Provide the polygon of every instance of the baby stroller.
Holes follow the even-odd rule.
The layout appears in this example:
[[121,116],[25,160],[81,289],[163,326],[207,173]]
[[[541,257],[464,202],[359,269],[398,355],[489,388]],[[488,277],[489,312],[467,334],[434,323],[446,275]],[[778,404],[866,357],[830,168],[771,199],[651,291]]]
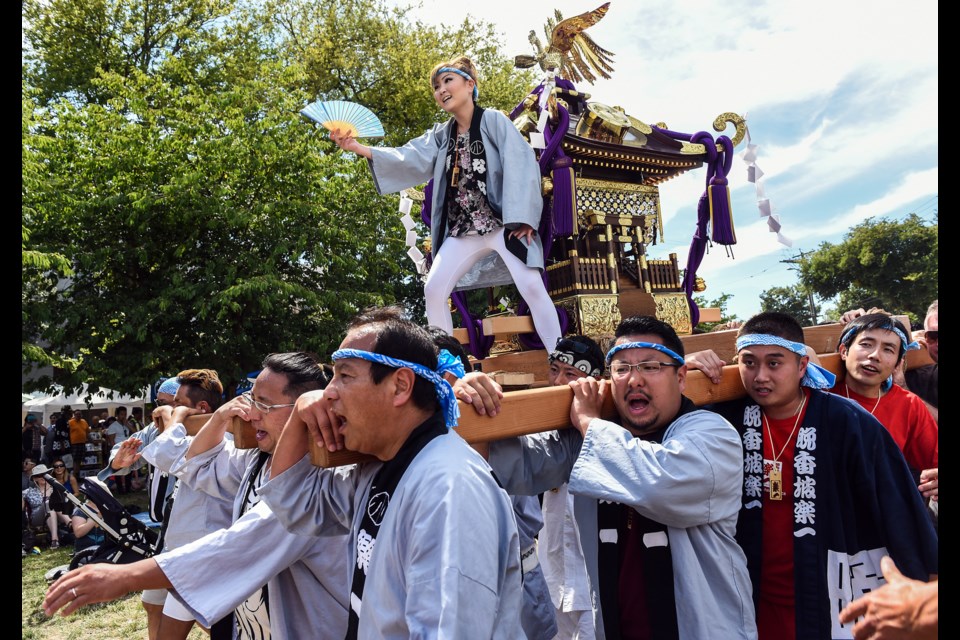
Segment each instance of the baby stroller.
[[82,479],[79,489],[99,509],[99,513],[77,497],[65,491],[64,486],[47,474],[45,478],[54,489],[54,496],[51,501],[69,502],[82,511],[100,527],[104,533],[104,542],[96,546],[81,550],[74,555],[69,566],[69,571],[88,563],[108,562],[115,564],[124,564],[151,557],[160,550],[160,535],[129,513],[126,508],[101,485],[89,479]]

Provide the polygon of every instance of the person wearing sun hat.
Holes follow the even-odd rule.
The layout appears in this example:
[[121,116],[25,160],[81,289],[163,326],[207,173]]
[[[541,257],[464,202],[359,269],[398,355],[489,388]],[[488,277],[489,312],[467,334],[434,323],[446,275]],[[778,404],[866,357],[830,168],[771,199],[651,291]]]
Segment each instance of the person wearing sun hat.
[[69,524],[69,518],[55,509],[51,508],[50,499],[55,495],[53,487],[44,477],[52,472],[45,464],[36,464],[30,472],[33,485],[22,492],[22,510],[29,512],[29,523],[34,527],[41,527],[46,525],[50,536],[50,548],[55,549],[59,547],[59,524]]

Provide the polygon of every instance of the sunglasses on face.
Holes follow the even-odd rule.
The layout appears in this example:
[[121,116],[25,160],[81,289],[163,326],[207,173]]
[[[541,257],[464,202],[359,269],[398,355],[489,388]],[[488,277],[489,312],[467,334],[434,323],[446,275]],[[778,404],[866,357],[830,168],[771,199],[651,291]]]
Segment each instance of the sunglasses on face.
[[63,464],[54,464],[53,467],[54,468],[56,469],[65,468],[65,465]]
[[924,332],[924,338],[929,342],[938,342],[938,338],[939,334],[938,330],[929,330]]

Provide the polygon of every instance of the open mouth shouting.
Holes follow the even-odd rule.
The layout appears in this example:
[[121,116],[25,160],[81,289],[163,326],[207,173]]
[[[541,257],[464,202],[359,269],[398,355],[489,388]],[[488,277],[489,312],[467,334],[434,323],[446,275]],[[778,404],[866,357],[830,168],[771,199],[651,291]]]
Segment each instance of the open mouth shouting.
[[630,417],[640,417],[645,413],[650,405],[650,400],[648,395],[643,392],[635,391],[631,391],[626,394],[624,398],[626,407]]

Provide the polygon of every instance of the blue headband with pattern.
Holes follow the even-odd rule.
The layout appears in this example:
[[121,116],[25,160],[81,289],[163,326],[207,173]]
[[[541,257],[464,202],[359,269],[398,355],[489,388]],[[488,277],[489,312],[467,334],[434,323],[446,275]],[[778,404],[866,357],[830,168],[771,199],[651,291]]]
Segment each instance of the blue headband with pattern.
[[[807,355],[806,345],[800,343],[787,340],[778,336],[767,334],[747,334],[737,338],[736,349],[738,353],[744,348],[755,345],[766,346],[778,346],[786,349],[802,357]],[[826,369],[812,362],[808,362],[804,376],[800,383],[801,385],[816,389],[829,389],[833,387],[836,381],[836,376]]]
[[[876,328],[890,331],[896,334],[900,339],[905,352],[921,349],[919,343],[915,341],[908,341],[903,331],[892,325],[885,327],[874,327]],[[840,337],[839,342],[843,344],[849,348],[849,346],[853,339],[860,331],[864,330],[864,326],[848,326],[842,333]]]
[[441,373],[434,371],[423,365],[387,356],[382,354],[355,349],[339,349],[333,353],[331,357],[333,361],[349,358],[356,358],[383,365],[393,368],[409,368],[417,375],[432,383],[435,387],[437,396],[444,414],[446,425],[450,427],[456,427],[460,414],[459,407],[451,385],[443,378]]
[[[909,351],[920,349],[920,345],[915,341],[908,341],[904,333],[893,324],[891,319],[889,326],[873,327],[894,332],[900,339],[904,354]],[[839,343],[849,348],[855,336],[861,331],[866,329],[861,325],[849,325],[840,335]],[[886,392],[893,386],[893,377],[891,374],[881,385],[882,390]]]
[[157,393],[167,393],[171,395],[175,395],[180,387],[180,383],[177,377],[175,376],[165,380],[159,387]]
[[630,342],[617,345],[611,348],[606,355],[606,364],[609,365],[614,355],[622,350],[644,348],[656,350],[667,355],[673,360],[679,364],[684,366],[685,362],[683,357],[661,344],[645,342]]
[[465,369],[463,363],[459,357],[455,356],[445,349],[441,349],[438,355],[438,362],[437,373],[442,376],[446,373],[450,373],[459,379],[464,377],[465,373]]
[[452,67],[443,67],[438,70],[434,76],[434,78],[445,72],[450,72],[461,76],[467,80],[472,80],[475,84],[473,91],[473,97],[474,101],[477,101],[479,95],[478,86],[476,79],[466,72],[460,69]]

